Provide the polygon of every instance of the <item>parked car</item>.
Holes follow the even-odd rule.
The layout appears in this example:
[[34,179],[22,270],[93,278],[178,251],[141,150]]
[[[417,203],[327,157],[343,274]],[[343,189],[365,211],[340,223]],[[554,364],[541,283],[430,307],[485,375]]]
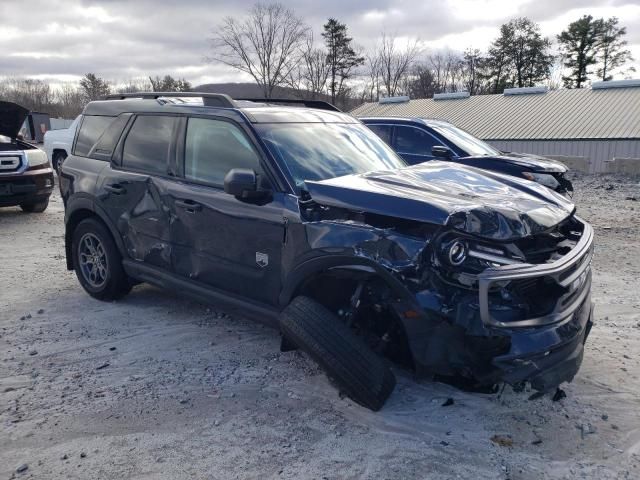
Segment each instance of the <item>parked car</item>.
[[300,348],[312,356],[351,398],[371,409],[379,410],[395,386],[395,378],[383,356],[423,374],[462,376],[481,386],[505,382],[519,386],[527,382],[543,393],[574,377],[582,360],[584,344],[592,324],[591,282],[592,226],[576,216],[573,202],[536,183],[450,162],[433,161],[409,167],[391,148],[359,121],[327,104],[313,102],[315,108],[282,106],[277,100],[266,103],[238,101],[221,94],[162,93],[122,95],[89,103],[84,110],[72,153],[62,165],[60,182],[65,208],[67,269],[74,269],[80,284],[92,297],[109,301],[123,297],[138,282],[148,282],[195,298],[242,308],[244,313],[279,327],[283,335],[282,349]]
[[408,162],[412,165],[436,159],[454,162],[535,181],[562,194],[569,195],[573,192],[572,183],[567,178],[568,168],[561,162],[541,156],[508,152],[503,152],[446,121],[416,118],[374,117],[366,117],[360,119]]
[[55,171],[58,172],[61,165],[71,151],[71,147],[80,119],[79,115],[71,124],[68,128],[64,129],[50,130],[45,133],[44,138],[43,148],[47,155]]
[[27,109],[12,102],[0,101],[0,207],[15,206],[20,206],[23,211],[30,213],[39,213],[44,211],[47,207],[53,187],[53,172],[46,155],[43,151],[21,139],[19,133],[22,126],[29,113]]

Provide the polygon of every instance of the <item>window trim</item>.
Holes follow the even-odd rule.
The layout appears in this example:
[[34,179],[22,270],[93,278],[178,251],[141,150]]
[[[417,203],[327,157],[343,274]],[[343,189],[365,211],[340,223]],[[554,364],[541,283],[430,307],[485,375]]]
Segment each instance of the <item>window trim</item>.
[[178,151],[180,155],[176,155],[176,173],[179,178],[186,183],[206,187],[213,188],[220,191],[224,191],[224,183],[219,184],[187,178],[185,174],[186,162],[186,147],[188,123],[190,118],[197,118],[207,120],[223,121],[231,124],[239,129],[245,136],[248,141],[252,146],[258,160],[258,165],[261,171],[255,173],[266,177],[274,191],[278,190],[276,187],[277,183],[273,181],[273,175],[268,168],[264,167],[269,163],[265,157],[263,150],[259,144],[255,141],[255,135],[247,129],[243,125],[229,118],[211,115],[188,114],[184,116],[184,123],[178,135]]
[[[182,123],[181,119],[184,115],[161,112],[149,112],[151,113],[142,112],[133,114],[122,133],[120,139],[115,148],[111,160],[111,166],[116,170],[120,170],[133,173],[163,178],[175,179],[175,175],[171,174],[171,165],[175,164],[176,148],[179,130]],[[166,167],[166,172],[163,174],[156,172],[152,172],[131,168],[124,165],[123,159],[124,147],[130,133],[135,123],[139,117],[150,117],[152,116],[170,117],[178,119],[174,125],[171,137],[170,146],[170,152]]]

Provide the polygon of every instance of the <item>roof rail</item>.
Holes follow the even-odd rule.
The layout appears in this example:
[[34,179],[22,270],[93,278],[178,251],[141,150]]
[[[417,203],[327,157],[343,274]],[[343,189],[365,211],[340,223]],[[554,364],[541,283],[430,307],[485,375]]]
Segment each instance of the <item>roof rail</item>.
[[233,100],[255,102],[261,103],[272,104],[276,103],[283,104],[292,104],[296,105],[299,104],[309,108],[313,108],[318,109],[339,112],[343,112],[332,104],[328,102],[320,100],[285,99],[277,99],[255,98],[237,98]]
[[137,92],[133,93],[111,94],[104,97],[105,100],[122,100],[131,98],[150,99],[157,99],[163,97],[191,97],[202,98],[204,105],[212,107],[237,108],[237,106],[231,97],[225,94],[200,92]]

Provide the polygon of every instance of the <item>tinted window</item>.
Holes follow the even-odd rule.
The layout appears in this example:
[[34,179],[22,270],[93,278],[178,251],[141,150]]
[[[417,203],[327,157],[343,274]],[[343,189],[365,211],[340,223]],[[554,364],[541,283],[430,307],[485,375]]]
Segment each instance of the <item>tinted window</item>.
[[130,115],[126,114],[118,117],[110,124],[91,149],[88,156],[96,159],[109,161],[122,132],[130,117]]
[[259,171],[259,158],[249,140],[239,128],[229,122],[217,120],[196,118],[190,118],[188,121],[185,150],[185,178],[192,180],[218,185],[223,185],[226,174],[233,168],[244,168]]
[[150,173],[165,174],[167,173],[172,144],[174,128],[178,120],[176,117],[152,116],[138,116],[135,121],[125,140],[123,154],[123,166],[130,169],[139,170]]
[[101,116],[84,116],[77,138],[75,147],[74,154],[80,156],[87,156],[92,148],[108,127],[115,119],[115,117]]
[[391,143],[391,131],[392,127],[390,125],[368,124],[366,125],[383,140],[390,145]]
[[395,141],[396,145],[395,149],[400,153],[409,154],[424,155],[431,156],[431,148],[435,145],[441,145],[443,144],[424,130],[412,127],[404,126],[396,126],[396,136]]

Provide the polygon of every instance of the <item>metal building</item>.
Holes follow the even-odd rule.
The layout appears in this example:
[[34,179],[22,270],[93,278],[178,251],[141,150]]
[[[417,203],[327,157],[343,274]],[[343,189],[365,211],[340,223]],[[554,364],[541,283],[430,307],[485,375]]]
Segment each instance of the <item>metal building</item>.
[[366,103],[350,112],[356,116],[420,117],[446,120],[488,142],[501,150],[543,155],[563,160],[572,168],[594,173],[620,171],[640,174],[640,79],[593,83],[592,88],[551,90],[539,87],[505,90],[505,94],[470,96],[465,92],[437,95],[432,99],[410,100],[405,97],[382,99],[376,103]]

